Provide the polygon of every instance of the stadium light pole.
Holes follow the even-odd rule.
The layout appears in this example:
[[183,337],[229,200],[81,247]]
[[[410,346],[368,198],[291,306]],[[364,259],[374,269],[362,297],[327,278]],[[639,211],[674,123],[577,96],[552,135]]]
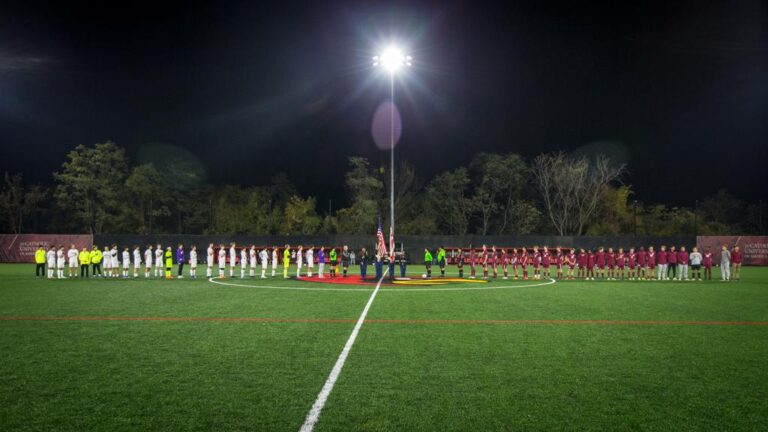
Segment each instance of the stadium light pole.
[[[390,223],[391,233],[394,233],[395,224],[394,199],[394,152],[395,142],[394,131],[395,127],[394,120],[395,113],[394,96],[394,79],[396,74],[405,67],[410,67],[412,64],[412,56],[403,54],[402,50],[396,46],[389,46],[378,55],[373,57],[373,67],[382,67],[389,76],[390,86],[390,98],[391,102],[390,107],[390,173],[391,177],[390,182]],[[390,249],[390,253],[395,252]]]

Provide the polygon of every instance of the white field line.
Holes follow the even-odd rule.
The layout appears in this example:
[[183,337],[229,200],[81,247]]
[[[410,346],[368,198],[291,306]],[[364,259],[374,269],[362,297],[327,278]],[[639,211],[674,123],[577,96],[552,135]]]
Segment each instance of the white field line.
[[382,277],[378,282],[360,316],[326,381],[315,401],[306,418],[304,423],[300,429],[300,432],[312,432],[319,418],[321,412],[339,376],[346,361],[348,355],[364,322],[368,312],[373,302],[386,275],[386,270]]

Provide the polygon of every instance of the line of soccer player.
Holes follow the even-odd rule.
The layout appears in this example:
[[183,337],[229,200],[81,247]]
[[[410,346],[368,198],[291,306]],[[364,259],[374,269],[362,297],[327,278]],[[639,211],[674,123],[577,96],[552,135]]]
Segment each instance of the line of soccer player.
[[[482,269],[482,278],[498,278],[500,269],[503,278],[541,279],[555,277],[559,279],[612,280],[711,280],[714,254],[709,246],[702,254],[695,246],[689,254],[684,245],[678,249],[662,245],[657,252],[653,246],[626,250],[600,247],[596,250],[556,248],[534,246],[530,251],[526,248],[499,248],[483,245],[481,249],[453,249],[452,258],[458,269],[459,277],[464,277],[464,265],[470,265],[470,278],[477,278],[477,268]],[[737,245],[731,250],[724,244],[719,254],[722,281],[739,280],[743,256]],[[445,274],[446,256],[444,248],[439,248],[437,262],[441,270],[441,276]],[[432,256],[429,250],[425,250],[426,277],[431,277]]]
[[[482,278],[498,278],[500,270],[503,279],[513,278],[532,279],[550,278],[596,280],[711,280],[714,255],[709,246],[702,254],[695,246],[689,254],[684,245],[678,250],[673,246],[668,249],[663,244],[657,252],[653,247],[626,250],[600,247],[596,250],[553,248],[499,248],[483,245],[481,249],[453,249],[450,259],[457,265],[459,277],[464,277],[464,265],[470,266],[470,278],[476,278],[478,267],[482,270]],[[174,262],[178,265],[177,278],[183,278],[185,265],[189,265],[189,277],[197,278],[198,255],[196,246],[191,246],[187,258],[183,244],[179,244],[174,253],[171,246],[147,245],[143,252],[138,245],[131,250],[125,246],[120,254],[117,245],[78,250],[73,244],[66,253],[63,246],[52,246],[46,251],[41,245],[35,253],[36,275],[57,278],[74,277],[78,277],[138,278],[143,267],[144,278],[159,277],[171,278]],[[206,278],[213,278],[216,263],[219,278],[229,277],[236,277],[239,269],[239,278],[254,277],[260,272],[260,278],[275,277],[279,262],[282,262],[284,279],[289,277],[288,271],[292,261],[296,266],[296,276],[300,278],[303,269],[307,277],[312,277],[317,263],[319,279],[325,277],[325,264],[329,265],[329,277],[337,277],[341,263],[341,276],[346,278],[351,262],[349,247],[334,248],[312,247],[258,248],[254,246],[239,248],[232,242],[229,246],[209,244],[206,253]],[[377,279],[381,277],[383,266],[389,265],[391,278],[395,276],[394,265],[399,264],[401,277],[406,277],[406,257],[402,250],[390,259],[386,254],[370,256],[363,247],[357,255],[361,277],[366,278],[368,265],[374,265]],[[739,280],[743,257],[737,245],[731,250],[723,244],[720,254],[721,280]],[[443,277],[449,259],[445,247],[437,249],[437,263]],[[433,255],[425,248],[424,262],[428,277],[432,276]]]

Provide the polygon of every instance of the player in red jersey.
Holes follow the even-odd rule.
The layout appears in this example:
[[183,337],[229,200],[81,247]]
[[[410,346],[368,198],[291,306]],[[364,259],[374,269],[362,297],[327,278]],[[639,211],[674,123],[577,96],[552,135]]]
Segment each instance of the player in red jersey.
[[613,248],[609,248],[606,257],[606,264],[608,269],[607,274],[607,280],[615,280],[616,255]]
[[582,279],[586,278],[587,270],[587,254],[585,249],[581,248],[577,258],[578,262],[577,261],[578,267],[578,278]]
[[481,256],[481,262],[483,270],[483,278],[485,279],[489,278],[488,277],[489,252],[485,243],[482,247]]
[[542,274],[543,277],[548,278],[550,277],[551,254],[547,246],[544,246],[541,256]]
[[625,269],[626,257],[623,248],[619,248],[618,252],[616,255],[616,270],[615,277],[618,279],[625,280]]
[[740,271],[742,266],[743,256],[740,250],[739,246],[735,246],[731,253],[731,280],[740,281]]
[[634,247],[632,247],[627,255],[628,274],[629,280],[634,280],[637,276],[637,255],[635,251]]
[[587,253],[587,272],[586,279],[589,280],[595,280],[595,267],[596,255],[591,251],[593,250],[589,250]]
[[476,261],[477,259],[475,249],[470,244],[469,261],[470,259],[469,265],[470,263],[470,279],[475,279],[476,277]]
[[703,253],[703,258],[702,262],[704,269],[704,279],[712,281],[713,254],[710,247],[708,246],[704,254]]
[[568,268],[568,272],[567,276],[569,280],[574,280],[574,269],[576,265],[576,260],[577,260],[575,252],[575,249],[571,249],[570,252],[565,259],[566,264],[567,262]]

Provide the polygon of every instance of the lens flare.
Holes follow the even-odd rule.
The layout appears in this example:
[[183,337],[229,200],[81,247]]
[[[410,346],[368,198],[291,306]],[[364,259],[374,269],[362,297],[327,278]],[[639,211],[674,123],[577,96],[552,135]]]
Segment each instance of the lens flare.
[[390,150],[393,144],[396,146],[400,138],[402,130],[402,123],[400,114],[395,104],[391,101],[385,101],[380,104],[375,112],[372,120],[371,131],[373,139],[378,148],[384,150]]

